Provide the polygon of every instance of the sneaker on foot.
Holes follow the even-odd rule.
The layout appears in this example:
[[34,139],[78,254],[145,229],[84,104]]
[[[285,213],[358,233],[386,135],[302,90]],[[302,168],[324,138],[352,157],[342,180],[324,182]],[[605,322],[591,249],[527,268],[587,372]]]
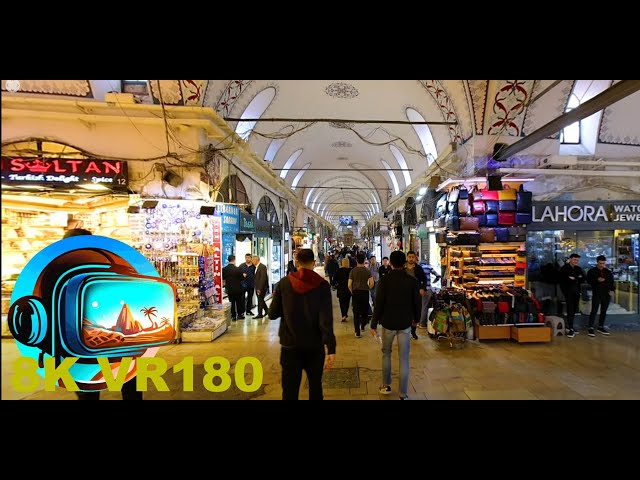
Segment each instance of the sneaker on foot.
[[391,393],[391,387],[388,385],[384,385],[380,387],[379,392],[382,394],[387,395]]
[[409,396],[407,395],[405,396],[399,396],[399,400],[409,400]]
[[588,336],[593,337],[595,337],[595,333],[594,328],[589,328],[588,331]]
[[606,327],[597,327],[597,331],[602,334],[605,335],[610,335],[610,333],[604,328]]
[[361,334],[360,333],[356,333],[355,336],[357,338],[361,338]]
[[568,329],[566,332],[566,337],[569,338],[574,338],[575,336],[575,331],[572,329]]
[[416,333],[412,333],[412,337],[414,340],[418,340],[418,337]]

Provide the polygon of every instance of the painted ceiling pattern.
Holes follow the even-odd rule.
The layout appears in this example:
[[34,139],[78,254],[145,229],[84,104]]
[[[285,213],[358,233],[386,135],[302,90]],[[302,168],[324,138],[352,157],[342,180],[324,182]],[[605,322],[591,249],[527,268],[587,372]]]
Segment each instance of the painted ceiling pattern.
[[228,117],[235,104],[241,95],[251,83],[253,80],[231,80],[224,89],[214,108],[222,117]]
[[337,82],[329,85],[325,88],[325,92],[328,96],[336,98],[345,99],[351,99],[356,97],[360,94],[356,87],[350,84],[343,82]]
[[[526,110],[521,135],[526,136],[555,118],[561,115],[565,112],[569,98],[576,80],[565,80],[554,87],[528,106]],[[554,80],[541,80],[536,84],[535,91],[532,92],[531,98],[534,98],[555,82]],[[559,138],[559,132],[547,138]]]
[[[640,111],[640,92],[636,92],[625,100],[617,102],[605,109],[602,116],[599,134],[599,140],[601,143],[622,145],[640,146],[640,121],[637,120],[637,116]],[[628,120],[636,117],[636,121],[630,121]]]
[[444,88],[438,80],[420,80],[420,83],[425,87],[436,103],[441,112],[444,121],[454,121],[459,123],[456,125],[449,125],[449,135],[452,142],[461,143],[463,138],[460,125],[454,107],[453,102]]
[[459,125],[459,130],[463,143],[472,137],[473,137],[473,120],[470,111],[470,107],[468,95],[463,80],[443,80],[441,83],[453,103],[453,106],[457,114]]
[[487,92],[489,81],[487,80],[467,80],[471,97],[475,128],[475,133],[478,135],[482,135],[484,130],[484,121],[486,104]]
[[160,104],[162,99],[166,105],[178,105],[197,106],[202,104],[205,89],[208,80],[150,80],[150,85],[153,99],[155,104]]
[[[90,85],[89,80],[19,80],[19,92],[39,93],[44,94],[64,95],[82,97],[92,97],[92,91]],[[2,90],[7,92],[6,84],[6,80],[2,80]]]
[[488,128],[487,133],[491,135],[499,135],[520,136],[524,117],[523,113],[530,97],[534,82],[533,80],[502,80],[497,82],[496,92],[492,101],[492,107],[489,113],[488,120]]

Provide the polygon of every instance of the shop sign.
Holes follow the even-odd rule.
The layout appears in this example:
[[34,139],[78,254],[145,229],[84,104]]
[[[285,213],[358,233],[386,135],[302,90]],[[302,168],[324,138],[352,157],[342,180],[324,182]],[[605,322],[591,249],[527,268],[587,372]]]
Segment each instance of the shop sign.
[[621,228],[624,223],[640,223],[640,201],[595,201],[591,202],[533,202],[532,219],[533,223],[554,224],[564,225],[587,224],[592,225],[595,229],[595,224],[612,224],[611,228]]
[[73,185],[86,183],[93,184],[100,184],[108,186],[128,186],[128,171],[126,162],[116,160],[92,159],[56,158],[18,157],[1,156],[1,167],[2,183],[9,184],[34,185],[51,184]]
[[254,222],[255,226],[255,230],[259,237],[270,237],[271,233],[271,223],[267,221],[256,218]]
[[[222,239],[222,251],[223,249],[222,258],[222,263],[224,268],[228,263],[228,257],[231,255],[235,255],[235,247],[236,237],[234,233],[227,233],[223,233]],[[223,232],[224,232],[224,224],[223,226]]]
[[254,218],[250,216],[243,214],[241,214],[240,219],[240,231],[243,232],[255,232],[255,229]]
[[222,267],[223,269],[222,260],[223,249],[222,240],[222,221],[221,217],[215,216],[212,218],[213,232],[213,277],[215,300],[218,305],[223,303],[222,272]]
[[217,205],[216,209],[216,213],[220,215],[222,219],[222,226],[223,232],[228,233],[236,233],[240,231],[240,210],[238,206],[234,205],[226,204]]

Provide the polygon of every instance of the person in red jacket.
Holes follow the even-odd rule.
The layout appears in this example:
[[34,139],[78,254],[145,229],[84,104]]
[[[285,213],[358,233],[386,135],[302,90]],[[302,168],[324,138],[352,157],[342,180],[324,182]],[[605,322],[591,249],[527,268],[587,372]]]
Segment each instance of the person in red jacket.
[[281,348],[281,356],[283,400],[298,400],[303,369],[308,377],[310,400],[323,400],[322,380],[323,368],[328,369],[333,366],[336,350],[336,340],[333,329],[333,315],[330,285],[321,276],[314,272],[315,262],[313,251],[309,249],[300,249],[296,255],[298,270],[281,279],[274,291],[268,313],[271,320],[280,319],[279,333]]

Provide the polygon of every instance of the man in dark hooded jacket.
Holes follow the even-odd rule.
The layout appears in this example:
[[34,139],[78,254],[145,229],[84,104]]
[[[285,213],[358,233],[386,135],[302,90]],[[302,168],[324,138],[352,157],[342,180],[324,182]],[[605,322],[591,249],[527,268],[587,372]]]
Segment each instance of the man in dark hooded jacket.
[[313,251],[309,249],[302,249],[297,252],[298,271],[291,273],[280,281],[273,295],[268,317],[273,320],[280,318],[279,334],[281,347],[281,356],[283,400],[298,400],[303,369],[306,373],[309,380],[309,400],[323,400],[322,380],[323,368],[330,369],[335,361],[336,340],[333,330],[333,317],[330,285],[314,271],[315,261]]

